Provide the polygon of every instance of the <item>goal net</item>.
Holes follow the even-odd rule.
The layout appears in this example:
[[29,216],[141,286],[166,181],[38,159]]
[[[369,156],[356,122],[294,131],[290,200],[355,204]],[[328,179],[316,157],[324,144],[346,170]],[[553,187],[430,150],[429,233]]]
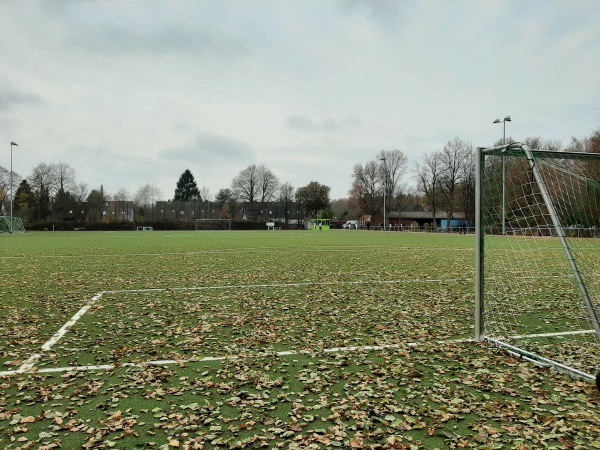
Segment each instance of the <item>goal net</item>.
[[195,231],[206,230],[231,230],[231,219],[195,219]]
[[600,326],[598,320],[600,309],[600,154],[540,151],[533,151],[518,142],[510,145],[478,150],[476,206],[477,214],[476,222],[477,228],[475,337],[503,347],[514,353],[544,365],[549,365],[585,379],[594,380],[600,364]]
[[23,223],[20,217],[0,216],[0,233],[24,233],[25,231]]

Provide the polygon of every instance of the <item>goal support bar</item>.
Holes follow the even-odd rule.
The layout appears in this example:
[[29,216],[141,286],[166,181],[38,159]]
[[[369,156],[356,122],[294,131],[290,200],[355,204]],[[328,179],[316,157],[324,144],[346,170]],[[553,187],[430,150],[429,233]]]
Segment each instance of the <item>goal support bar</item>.
[[475,276],[475,341],[481,341],[484,333],[483,310],[484,306],[483,297],[484,267],[483,268],[484,260],[483,256],[484,246],[484,242],[483,215],[481,198],[482,186],[482,174],[484,159],[483,151],[486,149],[482,147],[477,147],[476,152],[476,178],[475,201],[475,226],[476,230],[475,234],[476,238],[475,265],[476,265]]

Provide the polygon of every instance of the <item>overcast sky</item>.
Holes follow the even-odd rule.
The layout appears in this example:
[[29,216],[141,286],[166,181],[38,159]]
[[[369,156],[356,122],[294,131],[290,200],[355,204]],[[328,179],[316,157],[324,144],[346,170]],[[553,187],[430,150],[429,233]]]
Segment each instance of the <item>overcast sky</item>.
[[199,186],[206,185],[214,196],[219,189],[229,187],[234,176],[250,164],[265,164],[282,181],[299,188],[314,180],[330,186],[332,199],[348,196],[353,165],[374,159],[379,150],[401,149],[413,162],[457,136],[475,146],[489,145],[502,136],[502,125],[491,122],[510,114],[505,133],[519,141],[531,135],[568,142],[573,135],[581,139],[600,127],[600,2],[596,0],[517,0],[511,1],[451,0],[217,0],[102,0],[4,1],[0,2],[0,135],[5,149],[0,152],[0,166],[10,167],[10,141],[19,143],[13,153],[13,170],[26,178],[38,163],[66,162],[76,170],[77,180],[112,194],[124,187],[132,193],[147,182],[158,185],[165,199],[173,198],[176,180],[189,167]]

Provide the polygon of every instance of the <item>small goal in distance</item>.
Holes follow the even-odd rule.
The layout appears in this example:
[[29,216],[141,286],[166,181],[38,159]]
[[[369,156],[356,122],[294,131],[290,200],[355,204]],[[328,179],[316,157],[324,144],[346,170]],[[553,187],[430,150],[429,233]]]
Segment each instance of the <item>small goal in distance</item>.
[[599,384],[600,350],[600,324],[598,318],[600,307],[600,154],[568,152],[534,151],[519,143],[497,147],[477,149],[476,222],[477,235],[476,268],[475,339],[489,342],[527,359]]
[[0,216],[0,233],[10,233],[8,234],[17,233],[25,233],[24,225],[20,217]]
[[195,231],[231,231],[231,219],[195,219]]

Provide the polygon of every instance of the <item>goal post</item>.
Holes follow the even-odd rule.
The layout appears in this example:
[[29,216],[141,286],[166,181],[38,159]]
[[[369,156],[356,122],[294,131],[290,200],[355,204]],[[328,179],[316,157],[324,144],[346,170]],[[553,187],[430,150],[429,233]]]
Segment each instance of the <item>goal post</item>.
[[0,233],[10,233],[8,234],[17,233],[25,233],[24,225],[21,218],[13,216],[12,217],[8,216],[0,216]]
[[231,219],[195,219],[195,231],[211,231],[220,230],[231,231]]
[[518,142],[504,146],[477,149],[476,178],[476,265],[475,340],[485,340],[533,361],[565,371],[581,378],[598,381],[597,374],[600,367],[600,325],[598,317],[600,310],[600,154],[569,152],[535,151]]

